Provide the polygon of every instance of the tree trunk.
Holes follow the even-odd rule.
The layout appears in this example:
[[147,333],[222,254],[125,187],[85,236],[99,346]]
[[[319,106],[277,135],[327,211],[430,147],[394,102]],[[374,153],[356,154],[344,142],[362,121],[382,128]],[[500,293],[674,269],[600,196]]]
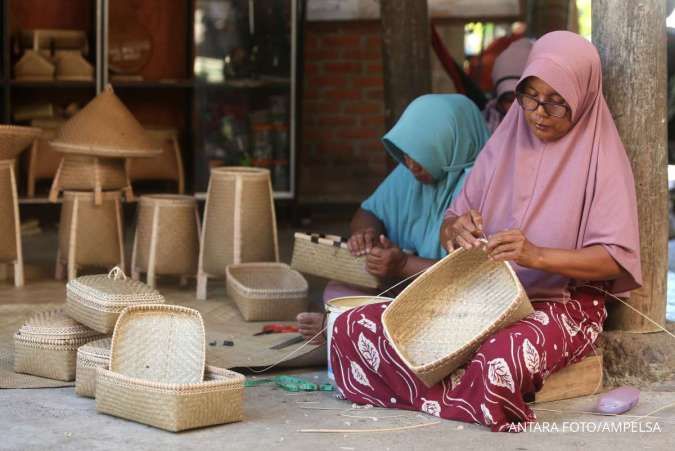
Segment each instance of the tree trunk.
[[388,130],[393,126],[409,103],[418,96],[429,93],[431,89],[430,40],[430,24],[426,0],[382,0],[380,4],[382,32],[382,42],[385,112],[385,124]]
[[[614,117],[615,122],[632,164],[636,184],[644,287],[631,293],[630,305],[661,325],[665,324],[667,268],[668,264],[668,204],[666,103],[667,93],[666,70],[666,6],[664,0],[639,0],[626,7],[618,7],[616,0],[594,0],[592,7],[592,37],[602,60],[605,98]],[[619,330],[639,332],[650,332],[659,330],[655,325],[623,305],[616,305],[610,310],[608,325]]]

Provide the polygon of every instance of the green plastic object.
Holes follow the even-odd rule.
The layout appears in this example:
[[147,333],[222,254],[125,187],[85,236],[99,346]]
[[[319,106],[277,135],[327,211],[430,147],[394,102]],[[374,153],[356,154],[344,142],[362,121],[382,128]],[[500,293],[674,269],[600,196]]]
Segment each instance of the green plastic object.
[[245,382],[245,387],[254,387],[256,386],[274,382],[274,380],[269,378],[265,379],[249,379],[247,378]]

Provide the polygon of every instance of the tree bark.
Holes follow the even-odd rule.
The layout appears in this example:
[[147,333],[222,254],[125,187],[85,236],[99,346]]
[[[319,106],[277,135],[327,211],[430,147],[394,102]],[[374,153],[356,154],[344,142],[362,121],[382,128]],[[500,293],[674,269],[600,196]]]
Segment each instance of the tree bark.
[[392,127],[410,102],[418,96],[429,93],[431,88],[430,41],[430,24],[428,12],[427,0],[381,0],[380,5],[382,33],[382,42],[385,112],[385,124],[388,130]]
[[[592,39],[599,52],[603,68],[604,94],[632,164],[636,185],[640,231],[643,287],[631,294],[630,305],[661,325],[665,324],[667,271],[668,265],[668,207],[666,102],[667,98],[666,64],[666,2],[662,0],[637,0],[628,7],[618,7],[616,0],[594,0],[592,7]],[[609,313],[608,327],[626,331],[643,332],[658,331],[658,327],[623,305],[613,305]]]

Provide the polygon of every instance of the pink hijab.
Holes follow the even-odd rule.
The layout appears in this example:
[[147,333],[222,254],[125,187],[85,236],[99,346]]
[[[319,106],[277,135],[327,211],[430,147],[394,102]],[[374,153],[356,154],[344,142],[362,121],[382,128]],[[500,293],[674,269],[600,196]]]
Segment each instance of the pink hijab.
[[[565,249],[579,249],[593,245],[602,245],[625,271],[624,275],[611,282],[611,292],[620,293],[641,287],[641,271],[635,187],[631,167],[602,92],[601,67],[599,56],[591,43],[571,32],[557,31],[545,35],[535,43],[520,82],[531,76],[539,77],[557,91],[571,107],[573,127],[565,136],[555,142],[545,143],[534,136],[526,123],[523,111],[516,103],[509,111],[503,122],[478,156],[476,163],[462,191],[446,212],[446,216],[459,216],[475,208],[483,215],[487,236],[503,230],[519,228],[531,242],[538,246]],[[566,294],[572,281],[560,275],[513,265],[530,297],[560,296]]]

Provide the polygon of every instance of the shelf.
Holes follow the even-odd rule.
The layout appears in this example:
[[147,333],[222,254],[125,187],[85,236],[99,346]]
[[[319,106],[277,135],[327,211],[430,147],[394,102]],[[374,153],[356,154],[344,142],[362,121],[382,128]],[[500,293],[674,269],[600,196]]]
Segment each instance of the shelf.
[[143,80],[141,81],[110,81],[110,83],[114,88],[129,89],[189,89],[193,88],[194,84],[192,80]]
[[95,81],[64,81],[60,80],[38,81],[10,80],[9,82],[10,86],[20,88],[95,88]]
[[194,84],[196,88],[213,89],[229,89],[233,90],[248,89],[266,89],[281,88],[288,89],[290,85],[290,80],[285,78],[276,77],[272,78],[261,78],[257,79],[240,79],[218,82],[210,82],[203,80],[197,79]]

